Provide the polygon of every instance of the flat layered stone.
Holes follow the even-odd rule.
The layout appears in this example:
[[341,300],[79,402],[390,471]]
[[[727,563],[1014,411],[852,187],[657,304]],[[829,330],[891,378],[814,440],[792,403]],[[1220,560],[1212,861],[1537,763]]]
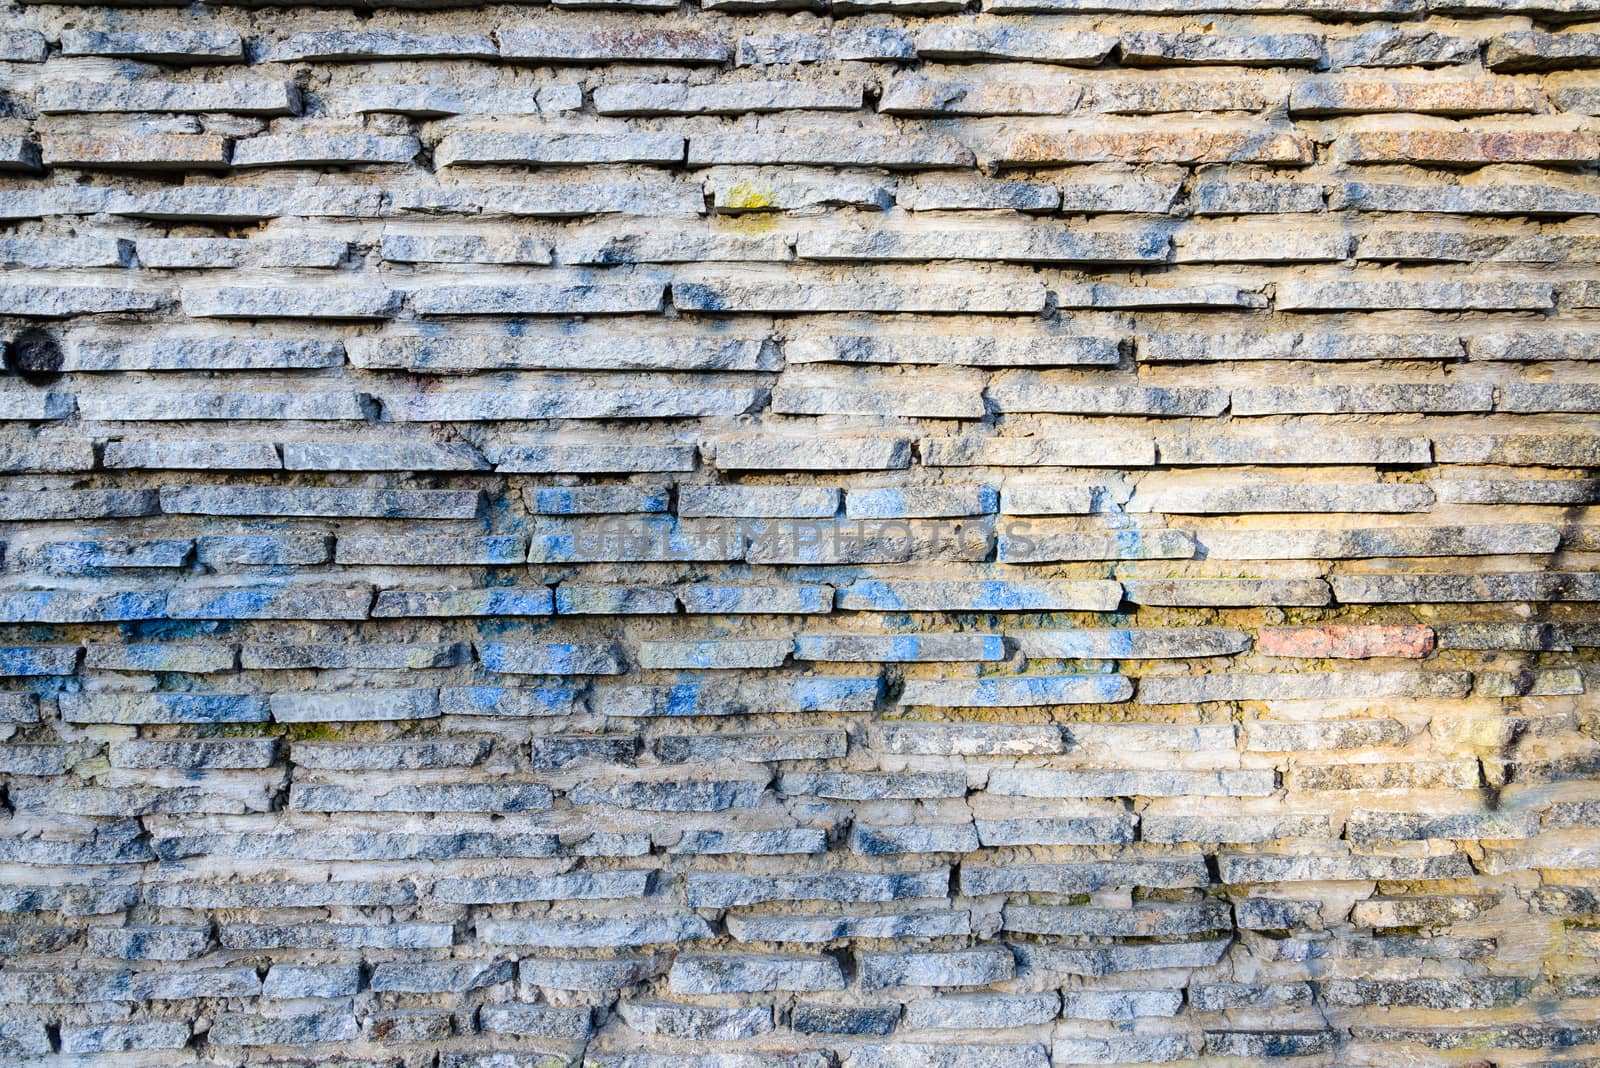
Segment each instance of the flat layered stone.
[[402,295],[394,290],[349,286],[337,288],[280,287],[229,287],[184,289],[182,296],[184,314],[199,318],[292,318],[350,320],[371,320],[392,318],[400,309]]
[[1041,314],[1047,293],[1042,283],[1010,280],[980,281],[969,284],[928,282],[916,285],[867,280],[851,283],[819,281],[752,281],[741,278],[709,276],[692,281],[674,282],[671,290],[674,307],[688,313],[763,313],[786,314],[845,312],[952,314]]
[[1117,38],[1095,33],[1031,30],[1018,27],[980,28],[950,24],[931,26],[915,34],[916,57],[923,59],[960,62],[979,60],[1014,60],[1074,66],[1095,67],[1117,47]]
[[522,28],[500,30],[496,32],[501,57],[514,61],[536,61],[547,64],[590,64],[614,62],[646,62],[680,64],[720,64],[732,59],[731,49],[717,36],[696,31],[673,29],[606,30],[588,31],[554,29]]
[[435,166],[506,164],[567,165],[641,163],[670,164],[680,163],[684,160],[685,140],[681,135],[661,133],[586,134],[582,133],[528,134],[511,132],[447,134],[434,149]]
[[1242,631],[1211,627],[1174,627],[1168,628],[1053,630],[1017,630],[1007,634],[1028,657],[1106,660],[1185,659],[1231,655],[1250,648],[1250,636]]
[[1332,582],[1336,598],[1344,603],[1454,603],[1528,601],[1588,601],[1600,596],[1600,582],[1594,574],[1585,572],[1525,572],[1527,573],[1355,575],[1334,578]]
[[1172,704],[1213,701],[1336,700],[1387,697],[1444,698],[1465,696],[1470,688],[1470,673],[1458,671],[1383,671],[1373,672],[1279,674],[1228,673],[1204,676],[1174,676],[1141,678],[1139,700],[1149,704]]
[[1428,511],[1434,503],[1434,495],[1428,487],[1414,484],[1384,483],[1351,484],[1335,483],[1276,484],[1264,483],[1184,487],[1173,487],[1136,494],[1129,506],[1129,511],[1200,515],[1239,513],[1308,513],[1327,512],[1406,513]]
[[1222,65],[1244,67],[1315,67],[1323,61],[1323,42],[1321,36],[1310,34],[1286,34],[1251,36],[1226,36],[1207,34],[1144,33],[1122,33],[1119,52],[1122,62],[1129,66],[1179,66]]
[[1315,145],[1302,134],[1265,129],[1176,129],[1157,131],[1134,129],[1059,134],[1035,133],[1010,135],[992,148],[992,164],[1002,167],[1029,167],[1109,162],[1194,165],[1242,163],[1283,166],[1305,166],[1313,162]]
[[229,29],[188,30],[115,31],[70,29],[61,31],[59,41],[62,56],[106,56],[169,64],[201,64],[240,61],[243,57],[243,41],[238,33]]
[[1263,629],[1257,633],[1256,648],[1262,655],[1278,657],[1365,659],[1376,657],[1397,657],[1419,659],[1427,656],[1434,649],[1434,631],[1424,626],[1384,626],[1370,625]]
[[1459,115],[1529,112],[1540,110],[1541,99],[1537,91],[1509,80],[1473,80],[1422,82],[1387,80],[1329,79],[1299,83],[1290,92],[1289,109],[1292,114],[1325,115],[1392,113]]
[[1062,676],[1003,676],[972,680],[947,680],[913,679],[905,683],[900,699],[903,704],[954,707],[1007,707],[1122,702],[1132,697],[1132,683],[1126,678],[1115,675],[1066,675]]
[[719,85],[692,86],[666,82],[630,83],[599,86],[593,92],[595,110],[604,115],[686,115],[705,114],[730,115],[791,110],[854,111],[862,105],[864,87],[859,83],[812,84],[789,81],[766,81]]
[[985,612],[1006,611],[1079,610],[1108,611],[1116,608],[1121,599],[1121,588],[1118,582],[1047,580],[1033,582],[949,582],[857,580],[837,591],[836,607],[846,610],[865,611]]
[[1491,526],[1469,526],[1358,528],[1330,530],[1245,530],[1204,532],[1199,539],[1210,559],[1349,559],[1385,557],[1436,557],[1509,555],[1553,552],[1560,543],[1560,530],[1553,526],[1538,524],[1508,524]]
[[1335,149],[1353,164],[1404,164],[1465,167],[1475,167],[1501,163],[1567,166],[1581,165],[1600,151],[1600,138],[1583,132],[1527,131],[1492,133],[1432,130],[1360,131],[1342,136]]
[[385,30],[326,30],[292,34],[273,47],[269,59],[278,62],[301,61],[368,61],[378,59],[455,59],[492,58],[499,54],[494,42],[487,36],[468,34],[415,34]]
[[669,972],[668,981],[673,992],[679,994],[709,994],[766,991],[819,991],[844,989],[844,977],[837,961],[830,957],[807,957],[796,955],[747,955],[741,956],[680,953]]
[[1000,230],[902,231],[802,232],[795,249],[801,259],[847,262],[918,262],[928,260],[985,260],[1028,263],[1143,263],[1166,261],[1169,243],[1165,233],[1151,232],[1131,234],[1031,229],[1018,231]]
[[41,140],[40,154],[45,168],[60,167],[89,170],[120,170],[166,172],[227,170],[230,165],[230,142],[221,137],[202,134],[148,134],[135,137],[59,133],[45,135]]
[[[301,99],[295,85],[285,82],[246,82],[202,83],[142,81],[134,82],[69,82],[48,82],[40,86],[34,102],[39,111],[46,114],[149,112],[219,112],[244,115],[279,116],[298,114],[301,109]],[[238,48],[238,36],[233,34],[234,47]]]

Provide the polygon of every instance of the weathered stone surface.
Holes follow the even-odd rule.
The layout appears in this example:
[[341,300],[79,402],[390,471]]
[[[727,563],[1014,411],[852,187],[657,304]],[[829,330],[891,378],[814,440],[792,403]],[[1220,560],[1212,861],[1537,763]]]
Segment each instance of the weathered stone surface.
[[392,317],[399,310],[401,294],[383,288],[290,288],[268,287],[254,288],[224,287],[185,289],[182,297],[184,312],[192,317],[245,318],[295,318],[349,320],[384,319]]
[[[277,82],[184,83],[136,82],[55,82],[41,85],[35,106],[43,113],[174,112],[223,112],[247,115],[275,116],[297,114],[302,104],[294,84]],[[236,149],[230,161],[239,166]]]
[[500,55],[508,60],[533,61],[549,64],[582,64],[621,61],[685,64],[720,64],[732,58],[729,47],[713,35],[690,30],[669,29],[665,30],[583,31],[527,28],[501,30],[496,33]]
[[82,30],[63,30],[59,40],[61,55],[66,56],[108,56],[179,65],[238,61],[243,57],[242,39],[238,33],[225,29],[206,30],[108,31]]
[[1147,629],[1052,631],[1019,630],[1012,635],[1023,653],[1031,657],[1053,657],[1104,660],[1186,659],[1229,655],[1243,651],[1250,646],[1248,634],[1223,628],[1145,628]]
[[1199,701],[1356,699],[1378,697],[1463,697],[1471,683],[1469,673],[1454,671],[1365,671],[1361,672],[1283,674],[1220,674],[1216,675],[1148,677],[1140,680],[1140,701],[1154,704]]
[[509,22],[402,0],[403,12],[231,11],[202,22],[161,1],[129,13],[27,3],[2,32],[0,243],[0,564],[0,793],[0,1060],[469,1068],[991,1068],[1055,1064],[1581,1062],[1599,989],[1593,670],[1600,458],[1596,263],[1595,0],[909,0],[571,0]]
[[897,611],[939,611],[1006,612],[1074,609],[1112,611],[1122,599],[1119,583],[1102,581],[1073,581],[946,583],[921,581],[877,581],[859,580],[837,591],[836,605],[839,609],[874,612]]
[[1258,632],[1256,646],[1261,655],[1283,657],[1364,659],[1376,657],[1424,658],[1434,649],[1434,632],[1425,626],[1331,626],[1316,628],[1271,628]]
[[1170,66],[1221,65],[1245,67],[1314,67],[1323,60],[1322,38],[1309,34],[1292,34],[1226,37],[1204,34],[1124,33],[1120,39],[1120,55],[1123,63],[1132,66]]
[[442,139],[436,148],[434,158],[437,166],[525,163],[539,165],[564,165],[622,163],[646,163],[673,164],[681,162],[684,156],[684,138],[673,134],[595,134],[453,133]]
[[340,31],[329,30],[296,33],[279,42],[272,50],[270,58],[275,61],[354,61],[380,59],[494,57],[497,52],[494,42],[485,36],[461,34],[424,35],[379,30]]
[[1121,161],[1143,164],[1174,164],[1197,165],[1229,163],[1249,163],[1284,166],[1305,166],[1313,161],[1314,144],[1302,135],[1262,128],[1232,129],[1196,129],[1157,132],[1133,129],[1061,134],[1017,134],[998,143],[991,152],[993,164],[1003,167],[1032,167]]
[[684,953],[678,956],[667,977],[673,992],[679,994],[711,994],[756,991],[815,991],[844,989],[845,983],[838,962],[830,957],[755,955],[738,956]]
[[1592,136],[1580,132],[1538,131],[1500,134],[1429,130],[1402,131],[1353,132],[1340,140],[1337,148],[1349,162],[1357,164],[1392,164],[1397,163],[1468,167],[1483,166],[1498,163],[1516,163],[1567,166],[1579,164],[1592,157],[1600,143]]
[[999,677],[970,681],[911,680],[906,683],[900,698],[903,704],[969,707],[1020,707],[1042,705],[1113,703],[1127,700],[1132,695],[1132,684],[1124,677],[1113,675],[1052,675]]

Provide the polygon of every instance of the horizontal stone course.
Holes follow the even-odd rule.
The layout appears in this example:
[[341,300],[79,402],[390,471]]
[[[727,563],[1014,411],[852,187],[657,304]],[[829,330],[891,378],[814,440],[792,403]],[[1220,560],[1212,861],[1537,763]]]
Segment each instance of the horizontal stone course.
[[1593,1057],[1600,853],[1592,650],[1600,646],[1596,330],[1600,293],[1592,0],[701,0],[564,0],[513,15],[457,5],[186,10],[160,1],[133,9],[23,3],[0,33],[0,364],[0,1062],[468,1068],[1045,1068],[1052,1064],[1582,1064]]

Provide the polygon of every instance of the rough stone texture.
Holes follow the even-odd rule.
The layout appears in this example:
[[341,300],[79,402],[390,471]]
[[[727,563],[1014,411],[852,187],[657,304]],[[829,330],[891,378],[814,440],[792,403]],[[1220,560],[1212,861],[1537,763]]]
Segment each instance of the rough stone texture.
[[1600,44],[1598,0],[577,0],[493,7],[466,0],[200,4],[0,1],[0,1064],[169,1068],[1028,1068],[1151,1064],[1591,1068],[1599,1062],[1600,650]]

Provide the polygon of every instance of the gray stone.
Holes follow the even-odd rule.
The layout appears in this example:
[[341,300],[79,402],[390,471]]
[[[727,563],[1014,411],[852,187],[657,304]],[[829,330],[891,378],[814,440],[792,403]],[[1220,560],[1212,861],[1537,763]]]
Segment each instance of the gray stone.
[[852,284],[818,280],[754,280],[749,278],[707,275],[696,279],[673,282],[672,301],[678,310],[691,313],[755,313],[786,314],[841,312],[898,313],[1039,314],[1044,308],[1047,293],[1041,283],[1015,280],[970,283],[930,282],[914,285],[864,278]]
[[1177,990],[1151,989],[1086,989],[1067,991],[1063,998],[1062,1017],[1069,1019],[1083,1019],[1122,1023],[1144,1017],[1168,1017],[1177,1015],[1183,1003],[1182,992]]
[[[917,58],[917,53],[910,34],[898,27],[874,27],[855,29],[837,27],[822,32],[808,33],[747,34],[738,39],[737,64],[743,66],[824,63],[847,61],[908,61]],[[711,0],[715,8],[729,7],[742,0]]]
[[237,1013],[221,1013],[216,1016],[208,1033],[208,1042],[221,1046],[248,1047],[311,1044],[354,1041],[358,1034],[357,1020],[347,1012],[329,1011],[328,1012],[278,1017],[268,1017]]
[[1206,934],[1231,928],[1231,917],[1226,903],[1208,902],[1194,904],[1141,902],[1130,908],[1116,908],[1087,905],[1059,906],[1005,905],[1002,929],[1020,933],[1059,936],[1089,935],[1107,937],[1140,938]]
[[239,140],[234,145],[231,160],[233,168],[273,166],[343,166],[385,164],[397,165],[410,163],[420,150],[421,144],[415,137],[354,134],[321,134],[317,135],[262,135]]
[[721,64],[732,58],[731,50],[719,39],[707,33],[677,29],[649,30],[619,33],[604,30],[590,31],[528,28],[501,30],[496,33],[502,58],[515,61],[535,61],[546,64],[583,64],[617,62],[646,62],[688,64]]
[[405,689],[383,690],[366,689],[340,692],[279,692],[270,696],[272,718],[278,722],[295,723],[388,721],[434,718],[439,715],[438,691],[430,689]]
[[1045,1068],[1049,1063],[1044,1046],[1017,1044],[975,1045],[901,1042],[884,1045],[855,1047],[843,1060],[844,1068],[889,1068],[894,1065],[909,1068],[1005,1068],[1010,1065],[1019,1068]]
[[359,396],[343,392],[282,392],[222,393],[193,392],[174,395],[167,393],[133,394],[102,394],[81,398],[81,414],[86,420],[115,421],[241,421],[258,420],[363,421],[366,412]]
[[907,680],[900,698],[902,704],[953,707],[1016,707],[1048,705],[1114,703],[1128,700],[1132,696],[1133,686],[1129,680],[1119,675],[1029,675],[1025,676],[998,676],[974,680]]
[[511,981],[513,970],[512,961],[451,961],[431,962],[383,963],[373,968],[368,985],[373,992],[426,993],[462,993]]
[[1088,440],[1084,438],[931,438],[921,440],[920,449],[925,463],[956,467],[990,466],[1009,467],[1143,467],[1155,464],[1155,443],[1149,438],[1107,433]]
[[[293,83],[278,82],[178,83],[141,81],[137,82],[54,82],[40,85],[35,106],[44,114],[139,112],[222,112],[246,115],[277,116],[298,114],[302,105],[299,94]],[[239,165],[239,148],[248,141],[235,147],[232,163]]]
[[621,674],[626,670],[620,646],[615,643],[547,643],[543,644],[480,642],[476,646],[480,662],[491,672],[548,675],[568,675]]
[[667,82],[622,84],[598,86],[592,93],[596,111],[604,115],[679,115],[712,114],[733,115],[774,111],[812,110],[825,111],[855,111],[861,107],[864,89],[860,83],[813,84],[791,81],[768,81],[730,85],[691,86]]
[[1391,483],[1315,483],[1295,484],[1258,482],[1188,487],[1175,487],[1139,493],[1129,507],[1130,511],[1196,515],[1236,513],[1347,512],[1400,513],[1428,511],[1435,498],[1427,486]]
[[[34,30],[20,29],[0,34],[0,61],[8,62],[29,63],[44,62],[49,51],[49,43],[44,35]],[[63,33],[62,38],[64,47],[69,33]]]
[[939,868],[923,871],[879,874],[839,871],[811,875],[759,876],[711,873],[692,873],[687,878],[688,903],[697,908],[721,908],[772,901],[794,901],[819,900],[841,902],[876,902],[920,898],[943,898],[949,889],[949,869]]
[[1329,61],[1332,67],[1437,67],[1473,63],[1478,59],[1479,43],[1475,38],[1445,35],[1437,32],[1414,32],[1392,27],[1386,27],[1354,36],[1337,38],[1328,42]]
[[1232,67],[1317,67],[1323,60],[1323,40],[1318,34],[1290,34],[1247,36],[1226,36],[1206,34],[1124,33],[1120,37],[1120,56],[1123,64],[1131,66],[1173,66],[1224,65]]
[[1482,574],[1351,575],[1332,579],[1335,595],[1342,603],[1424,603],[1579,601],[1600,600],[1600,581],[1590,572],[1523,572],[1503,574]]
[[900,1015],[899,1005],[855,1007],[801,1002],[796,1004],[791,1012],[791,1025],[797,1033],[810,1034],[885,1035],[891,1033]]
[[266,516],[359,516],[402,519],[471,519],[476,517],[483,496],[477,490],[402,490],[165,486],[160,491],[161,511],[171,514]]
[[140,1022],[118,1023],[84,1026],[64,1026],[61,1030],[62,1053],[80,1055],[108,1054],[146,1050],[183,1049],[189,1043],[191,1031],[188,1022],[173,1020],[153,1020]]
[[412,310],[423,315],[512,315],[519,314],[554,315],[653,313],[661,308],[664,286],[658,282],[634,282],[630,283],[575,285],[550,284],[433,286],[412,291],[408,299]]
[[1170,241],[1164,233],[1149,231],[1131,234],[1058,231],[1033,228],[1025,230],[927,230],[807,231],[800,234],[796,248],[799,258],[820,261],[859,262],[916,262],[928,260],[984,260],[1027,263],[1120,263],[1137,264],[1167,261]]
[[395,210],[434,216],[445,215],[536,217],[560,218],[612,213],[628,215],[703,214],[704,198],[699,185],[682,182],[567,182],[526,183],[519,185],[425,188],[396,190],[389,194]]
[[145,340],[97,337],[76,339],[68,348],[64,369],[78,371],[136,371],[309,369],[340,366],[344,359],[344,347],[337,342],[285,341],[239,338],[173,337]]
[[265,722],[268,718],[267,702],[263,697],[246,695],[78,693],[61,695],[59,699],[63,720],[76,723],[162,724],[195,723],[238,723]]
[[1015,962],[1009,949],[1003,946],[989,946],[967,950],[890,953],[857,952],[858,977],[863,990],[891,987],[948,987],[983,986],[1011,979],[1015,973]]
[[401,293],[383,288],[343,286],[338,288],[286,287],[239,287],[187,288],[182,293],[184,314],[198,318],[270,318],[352,320],[380,320],[394,317],[400,309]]
[[645,897],[652,889],[654,872],[646,870],[569,873],[563,875],[495,878],[448,878],[435,881],[432,893],[441,901],[464,904],[490,904],[535,901],[557,901]]
[[857,580],[837,591],[836,606],[841,609],[859,611],[999,612],[1065,610],[1114,610],[1122,599],[1119,583],[1104,581],[1045,580],[1030,582],[961,583],[956,582]]
[[[1552,186],[1506,183],[1489,186],[1423,185],[1368,183],[1343,183],[1330,193],[1328,207],[1333,210],[1389,212],[1424,212],[1441,214],[1560,216],[1586,214],[1596,210],[1597,200],[1589,194]],[[1472,54],[1476,56],[1476,42],[1471,42]]]
[[630,916],[614,918],[536,920],[481,920],[476,927],[479,939],[489,945],[535,946],[549,948],[624,947],[682,943],[711,938],[712,930],[703,920],[692,914],[636,913]]
[[[1015,181],[978,181],[929,176],[902,179],[895,193],[895,205],[908,211],[975,210],[1011,210],[1034,213],[1053,212],[1062,205],[1062,192],[1055,186],[1043,183]],[[888,113],[927,108],[938,114],[949,111],[957,99],[964,99],[967,94],[945,96],[946,85],[932,85],[918,80],[911,83],[893,83],[880,102],[880,109]],[[995,105],[989,105],[986,110],[992,111]]]
[[291,762],[298,767],[327,770],[411,770],[444,767],[468,767],[480,764],[489,753],[490,744],[487,738],[409,742],[360,743],[294,742],[291,753]]
[[712,443],[709,452],[720,470],[825,470],[832,471],[897,469],[908,467],[910,460],[910,442],[904,439],[888,438],[843,438],[819,441],[815,439],[765,440],[725,439]]
[[60,51],[63,56],[108,56],[168,64],[203,64],[217,62],[235,62],[243,59],[243,45],[240,35],[232,29],[209,30],[108,31],[86,30],[63,30],[60,35]]
[[657,812],[713,812],[755,806],[766,791],[765,781],[735,780],[711,781],[641,781],[580,784],[568,794],[573,805],[603,805]]
[[917,32],[915,39],[916,54],[919,58],[952,61],[967,61],[981,59],[1017,60],[1074,66],[1095,67],[1117,47],[1117,38],[1095,33],[1057,32],[1009,27],[994,29],[982,29],[940,24]]
[[455,783],[424,786],[398,786],[368,793],[354,787],[309,783],[295,783],[290,789],[289,808],[296,810],[330,812],[528,812],[549,808],[553,801],[550,788],[537,784],[496,782],[492,783]]
[[[479,1012],[480,1026],[486,1031],[536,1037],[567,1039],[582,1039],[588,1037],[591,1029],[591,1012],[586,1008],[560,1008],[544,1005],[499,1004],[484,1006]],[[536,1063],[549,1063],[542,1058]]]
[[287,964],[274,964],[268,971],[261,993],[264,997],[285,999],[350,997],[356,994],[361,988],[361,968],[356,964],[297,965]]
[[686,143],[681,135],[662,133],[642,133],[595,134],[579,133],[530,134],[505,132],[488,133],[454,133],[446,135],[434,150],[435,166],[500,164],[565,165],[642,163],[669,164],[682,163]]
[[751,1038],[773,1030],[773,1013],[769,1006],[720,1007],[685,1005],[662,1001],[624,1000],[617,1005],[618,1013],[628,1026],[641,1033],[696,1040],[735,1040]]
[[152,740],[130,740],[113,743],[110,753],[111,764],[116,767],[140,769],[173,768],[187,770],[218,769],[258,769],[272,766],[276,758],[278,742],[274,739]]
[[837,960],[827,956],[806,957],[794,955],[717,955],[680,952],[667,977],[673,993],[687,995],[735,993],[741,992],[841,990],[845,988],[845,980]]
[[394,59],[450,59],[493,58],[499,53],[495,45],[487,36],[467,34],[422,35],[383,30],[327,30],[292,34],[272,48],[269,58],[274,62]]

